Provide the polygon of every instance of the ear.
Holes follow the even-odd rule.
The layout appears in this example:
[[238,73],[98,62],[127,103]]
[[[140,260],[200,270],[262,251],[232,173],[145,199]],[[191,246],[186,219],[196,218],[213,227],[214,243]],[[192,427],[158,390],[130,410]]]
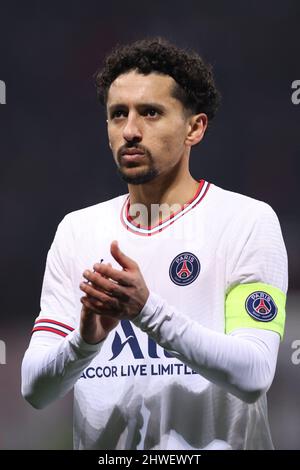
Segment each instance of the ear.
[[189,146],[192,146],[197,144],[203,139],[206,129],[207,129],[208,121],[207,115],[203,113],[199,113],[201,114],[194,115],[190,118],[188,126],[188,132],[185,143]]

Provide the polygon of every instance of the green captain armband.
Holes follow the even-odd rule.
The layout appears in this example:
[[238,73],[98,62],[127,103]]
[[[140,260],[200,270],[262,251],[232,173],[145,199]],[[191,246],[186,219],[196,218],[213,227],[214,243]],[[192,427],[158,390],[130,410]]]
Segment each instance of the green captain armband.
[[240,284],[236,286],[229,291],[226,297],[225,304],[225,330],[227,335],[234,330],[240,328],[250,328],[265,329],[277,332],[283,340],[285,317],[285,312],[286,294],[279,289],[270,285],[262,283],[251,283],[247,284]]

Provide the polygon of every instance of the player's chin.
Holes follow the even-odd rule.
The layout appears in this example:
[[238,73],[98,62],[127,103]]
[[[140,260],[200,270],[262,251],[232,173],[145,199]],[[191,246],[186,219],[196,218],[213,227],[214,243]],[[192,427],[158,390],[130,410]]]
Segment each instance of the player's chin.
[[145,167],[133,167],[127,168],[119,167],[118,172],[123,181],[124,181],[129,184],[133,184],[136,185],[140,184],[144,184],[151,181],[157,176],[158,172],[154,169],[150,169],[144,166]]

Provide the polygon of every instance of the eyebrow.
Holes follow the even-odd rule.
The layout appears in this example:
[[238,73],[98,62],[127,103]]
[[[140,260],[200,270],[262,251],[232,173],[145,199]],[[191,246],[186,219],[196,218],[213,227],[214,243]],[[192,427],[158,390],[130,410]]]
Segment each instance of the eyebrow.
[[[164,105],[153,102],[147,102],[143,103],[140,103],[136,105],[136,108],[140,109],[151,108],[156,108],[162,111],[162,112],[166,112],[167,109],[166,108]],[[129,107],[123,103],[117,103],[108,107],[108,112],[111,113],[118,109],[126,109]]]

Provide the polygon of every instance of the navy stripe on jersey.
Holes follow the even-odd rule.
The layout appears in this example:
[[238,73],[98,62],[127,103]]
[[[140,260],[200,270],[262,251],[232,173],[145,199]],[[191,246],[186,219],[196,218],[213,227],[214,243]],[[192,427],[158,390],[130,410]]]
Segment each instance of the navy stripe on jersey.
[[71,327],[70,326],[60,322],[50,319],[40,319],[35,321],[34,327],[32,331],[32,333],[39,331],[49,331],[57,334],[61,336],[65,337],[75,329]]

